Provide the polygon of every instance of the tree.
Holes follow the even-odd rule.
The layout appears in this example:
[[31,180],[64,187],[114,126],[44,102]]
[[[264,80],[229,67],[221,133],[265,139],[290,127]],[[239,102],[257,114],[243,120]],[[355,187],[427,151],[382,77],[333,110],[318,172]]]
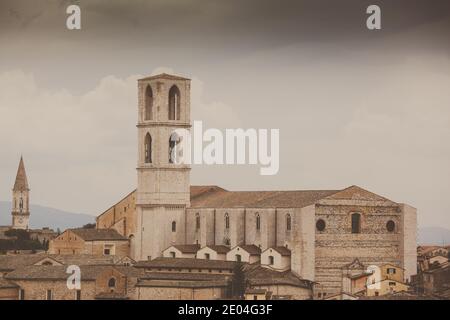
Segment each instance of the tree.
[[233,275],[231,283],[231,294],[233,298],[235,298],[242,299],[245,293],[246,285],[246,277],[244,269],[244,264],[240,262],[237,262],[233,270]]
[[86,229],[93,229],[97,226],[96,225],[95,223],[90,223],[86,224],[81,228]]

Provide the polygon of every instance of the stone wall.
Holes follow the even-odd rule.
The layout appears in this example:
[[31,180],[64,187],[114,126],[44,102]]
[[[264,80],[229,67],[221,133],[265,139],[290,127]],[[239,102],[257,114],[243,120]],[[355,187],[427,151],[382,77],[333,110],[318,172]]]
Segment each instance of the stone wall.
[[[47,300],[47,290],[52,290],[52,300],[76,300],[76,290],[70,290],[67,288],[67,284],[65,280],[51,281],[42,280],[38,281],[34,280],[17,280],[13,281],[24,291],[25,296],[25,300]],[[81,300],[93,300],[96,294],[95,285],[95,281],[82,281],[81,286]]]
[[135,220],[136,216],[136,192],[134,191],[127,196],[116,204],[97,217],[96,222],[96,229],[114,229],[120,234],[128,238],[130,235],[134,235],[136,231],[136,224]]
[[253,288],[258,289],[265,289],[268,291],[272,292],[272,295],[289,295],[291,296],[293,300],[304,300],[311,299],[312,297],[312,290],[310,289],[299,287],[288,285],[261,285],[257,286],[252,286]]
[[[380,265],[384,263],[391,263],[397,266],[403,266],[402,237],[400,225],[401,219],[401,212],[399,206],[390,206],[374,205],[370,202],[358,205],[349,205],[353,202],[336,201],[331,203],[316,205],[316,221],[321,218],[325,223],[325,229],[321,231],[316,230],[315,267],[315,281],[319,282],[323,291],[328,294],[342,291],[342,268],[357,259],[367,267],[371,265]],[[352,233],[351,224],[351,213],[361,213],[361,233]],[[396,227],[393,232],[387,232],[386,225],[389,220],[395,221]]]
[[224,296],[225,291],[222,287],[210,288],[197,288],[163,287],[137,287],[137,299],[140,300],[213,300],[222,298],[226,297]]

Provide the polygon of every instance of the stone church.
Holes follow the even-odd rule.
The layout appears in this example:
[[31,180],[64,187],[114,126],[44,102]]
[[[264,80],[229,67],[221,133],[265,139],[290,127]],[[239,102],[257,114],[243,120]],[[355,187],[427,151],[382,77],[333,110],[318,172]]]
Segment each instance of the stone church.
[[398,203],[356,186],[338,190],[260,191],[234,192],[215,186],[190,186],[190,166],[173,163],[171,155],[174,144],[171,136],[175,129],[182,128],[190,130],[190,79],[166,74],[143,78],[138,81],[138,140],[137,189],[97,217],[97,229],[113,228],[130,240],[130,256],[136,260],[150,260],[167,255],[207,259],[241,260],[248,262],[258,261],[269,266],[285,265],[301,278],[318,282],[320,294],[330,294],[343,291],[346,279],[356,272],[364,273],[370,265],[380,266],[387,263],[404,269],[405,282],[416,273],[416,209],[406,204]]

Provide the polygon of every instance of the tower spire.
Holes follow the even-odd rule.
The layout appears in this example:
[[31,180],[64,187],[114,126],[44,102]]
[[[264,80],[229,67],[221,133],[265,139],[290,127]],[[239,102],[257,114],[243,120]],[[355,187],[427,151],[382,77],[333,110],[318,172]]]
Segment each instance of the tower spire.
[[21,156],[14,186],[12,191],[13,195],[12,208],[12,228],[17,229],[28,229],[30,213],[29,208],[29,195],[30,191],[24,164],[23,157]]
[[23,157],[21,156],[18,169],[14,186],[13,191],[29,191],[29,188],[24,164]]

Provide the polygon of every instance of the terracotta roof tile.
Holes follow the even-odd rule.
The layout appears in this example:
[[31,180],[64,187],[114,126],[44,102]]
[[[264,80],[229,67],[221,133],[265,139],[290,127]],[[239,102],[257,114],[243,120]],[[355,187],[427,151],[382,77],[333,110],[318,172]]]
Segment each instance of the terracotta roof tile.
[[204,288],[221,287],[225,287],[229,285],[229,281],[189,281],[167,280],[142,280],[135,285],[138,287],[158,287],[181,288]]
[[2,278],[0,278],[0,289],[7,289],[14,288],[18,288],[19,286],[12,282]]
[[145,261],[140,261],[135,264],[135,267],[148,268],[162,268],[185,269],[225,269],[232,270],[237,262],[230,261],[212,260],[201,259],[179,258],[168,258],[160,257],[153,260]]
[[[240,245],[235,247],[235,248],[237,247],[241,248],[247,252],[252,255],[259,255],[261,254],[261,250],[258,246],[254,245]],[[233,247],[232,251],[234,249]]]
[[275,247],[269,248],[264,251],[271,249],[277,252],[281,255],[284,256],[290,256],[291,254],[291,250],[283,246],[279,246]]
[[320,200],[339,191],[333,190],[316,190],[294,191],[229,191],[217,189],[192,197],[191,195],[191,208],[234,208],[241,207],[262,208],[266,207],[279,208],[285,207],[290,208],[302,208],[313,204]]
[[70,230],[86,241],[105,240],[128,240],[128,239],[120,234],[114,229],[89,229],[80,228],[76,229],[68,229]]
[[195,253],[200,249],[200,245],[194,244],[192,245],[174,245],[170,246],[173,247],[179,250],[180,252],[185,253]]
[[211,249],[220,254],[225,254],[230,251],[230,248],[224,245],[208,245],[206,247]]
[[[68,274],[66,272],[68,266],[60,266],[34,265],[29,266],[25,266],[15,270],[9,273],[5,276],[5,279],[14,280],[65,280],[68,278]],[[96,280],[99,275],[107,268],[112,266],[80,266],[82,277],[83,280],[92,281]]]
[[246,274],[246,278],[251,286],[266,285],[271,285],[280,284],[296,286],[306,288],[311,288],[313,283],[312,281],[306,280],[296,275],[292,271],[287,271],[281,272],[272,270],[268,268],[263,267],[258,264],[253,265],[248,265],[244,267],[244,271]]

